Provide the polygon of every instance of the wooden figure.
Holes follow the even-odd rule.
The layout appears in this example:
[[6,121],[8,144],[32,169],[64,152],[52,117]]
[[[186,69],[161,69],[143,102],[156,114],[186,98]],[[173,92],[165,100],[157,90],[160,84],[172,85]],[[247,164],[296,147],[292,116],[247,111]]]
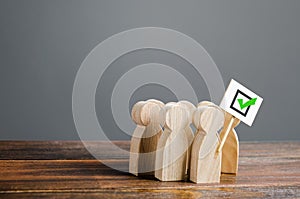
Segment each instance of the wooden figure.
[[131,140],[130,155],[129,170],[131,174],[138,175],[154,175],[155,165],[155,158],[158,139],[159,139],[162,133],[162,126],[164,125],[165,117],[165,112],[160,103],[152,100],[153,101],[139,102],[135,104],[132,110],[132,117],[133,121],[137,124],[137,126],[134,132]]
[[141,113],[142,107],[147,103],[144,101],[139,101],[141,102],[137,102],[133,107],[131,113],[133,121],[137,124],[137,126],[134,131],[131,139],[130,148],[129,167],[129,172],[137,176],[138,176],[138,162],[140,149],[141,139],[146,127],[141,120]]
[[[238,170],[239,147],[239,142],[237,134],[234,128],[235,127],[241,122],[237,119],[235,119],[233,123],[232,128],[229,132],[228,136],[223,146],[222,151],[221,173],[232,174],[236,175]],[[224,126],[220,133],[220,139],[223,140],[228,126],[232,117],[232,115],[225,111],[224,110],[225,116],[225,121],[223,126]],[[197,105],[205,105],[210,106],[210,105],[214,106],[215,105],[211,102],[207,101],[202,102]]]
[[192,124],[192,120],[194,112],[195,112],[196,108],[191,102],[183,100],[184,101],[179,101],[177,104],[184,107],[188,110],[189,116],[188,123],[189,121],[189,123],[185,129],[185,133],[188,141],[188,147],[189,145],[187,152],[186,171],[186,175],[188,178],[189,174],[190,163],[191,145],[192,143],[194,138],[194,134],[192,129],[190,125]]
[[[229,132],[228,136],[223,146],[222,153],[222,165],[221,172],[223,173],[236,175],[238,170],[239,147],[239,142],[237,134],[234,128],[235,127],[240,123],[240,120],[236,119],[235,119],[233,123],[232,127]],[[226,132],[226,128],[229,124],[232,117],[232,115],[226,112],[225,113],[225,119],[224,126],[220,134],[221,141],[222,140],[223,140]]]
[[236,133],[233,128],[241,121],[250,126],[252,125],[260,107],[263,101],[263,98],[259,96],[241,84],[236,81],[232,79],[229,84],[223,97],[221,101],[220,106],[226,112],[225,121],[224,127],[221,133],[221,142],[217,150],[217,154],[222,152],[224,156],[223,160],[222,171],[224,173],[229,173],[236,174],[238,167],[238,158],[239,148],[238,139]]
[[178,104],[166,104],[166,120],[164,132],[160,138],[158,143],[155,166],[155,177],[162,181],[177,181],[184,180],[186,172],[186,168],[188,144],[188,140],[185,131],[186,128],[189,124],[189,114],[188,110],[184,107]]
[[192,144],[191,156],[190,175],[190,181],[197,183],[213,183],[220,182],[221,168],[221,153],[215,153],[220,143],[218,132],[222,127],[224,123],[224,113],[218,106],[205,102],[199,103],[199,105],[193,116],[193,123],[197,129],[196,135]]
[[[164,107],[165,111],[166,112],[170,109],[175,105],[178,103],[176,102],[168,102],[167,105],[166,103]],[[164,129],[165,127],[166,126],[163,127]],[[184,108],[186,108],[185,106]],[[166,123],[164,124],[166,125]]]
[[192,143],[194,136],[193,130],[191,129],[190,125],[192,122],[192,118],[194,113],[196,109],[196,107],[190,102],[183,100],[184,101],[180,101],[177,103],[180,107],[181,106],[185,107],[189,114],[189,123],[185,130],[186,135],[188,139],[190,145]]

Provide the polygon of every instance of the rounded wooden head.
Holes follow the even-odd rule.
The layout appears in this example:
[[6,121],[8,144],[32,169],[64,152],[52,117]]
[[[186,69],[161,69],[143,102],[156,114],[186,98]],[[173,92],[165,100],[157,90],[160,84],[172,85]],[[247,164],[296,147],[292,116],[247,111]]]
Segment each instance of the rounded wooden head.
[[152,102],[158,105],[162,108],[164,108],[165,104],[162,102],[156,99],[148,99],[147,102]]
[[217,105],[212,102],[208,101],[203,101],[201,102],[196,106],[199,107],[203,107],[208,106],[209,107],[213,107],[217,109],[220,109],[218,110],[225,113],[225,111]]
[[216,129],[216,131],[222,128],[222,127],[224,123],[224,114],[222,110],[216,107],[212,106],[206,106],[202,105],[198,107],[194,114],[193,119],[193,123],[197,129],[200,129],[205,131],[206,132],[207,132],[212,128]]
[[133,107],[131,113],[132,120],[137,124],[139,125],[143,125],[143,126],[145,125],[142,120],[141,115],[142,107],[147,103],[144,101],[140,101],[136,103]]
[[165,104],[164,108],[166,112],[172,107],[178,103],[174,102],[167,102],[169,103]]
[[200,130],[202,129],[201,125],[202,123],[201,118],[202,120],[202,114],[206,108],[209,108],[206,106],[202,106],[197,108],[196,109],[194,112],[192,119],[192,123],[194,124],[195,128]]
[[198,103],[197,107],[202,106],[214,106],[215,104],[209,101],[200,101],[202,102]]
[[178,105],[173,105],[172,107],[167,110],[166,115],[166,125],[169,129],[173,130],[178,129],[182,129],[186,127],[189,123],[188,118],[189,120],[189,115],[188,111],[184,108]]
[[165,113],[164,108],[157,104],[157,103],[146,101],[140,101],[133,106],[132,113],[132,118],[133,120],[136,124],[146,126],[153,122],[154,123],[158,123],[162,125],[164,125],[165,119]]
[[186,108],[187,112],[188,110],[189,116],[189,121],[192,122],[192,118],[194,113],[196,109],[196,108],[191,102],[184,100],[180,101],[177,103],[177,104],[185,108]]

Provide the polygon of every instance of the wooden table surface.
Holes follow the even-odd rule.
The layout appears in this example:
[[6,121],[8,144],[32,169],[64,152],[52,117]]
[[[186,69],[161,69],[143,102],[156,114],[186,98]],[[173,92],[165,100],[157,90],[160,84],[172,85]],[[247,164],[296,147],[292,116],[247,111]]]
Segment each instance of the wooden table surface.
[[[189,182],[160,182],[156,180],[139,178],[129,174],[112,169],[92,157],[80,141],[0,141],[0,198],[118,198],[199,198],[203,197],[216,198],[300,198],[300,142],[240,143],[240,152],[239,171],[238,176],[222,175],[220,184],[196,184]],[[88,142],[88,147],[107,155],[106,161],[124,168],[128,167],[128,157],[106,150],[107,142]],[[129,141],[118,141],[114,143],[124,149],[129,149]]]

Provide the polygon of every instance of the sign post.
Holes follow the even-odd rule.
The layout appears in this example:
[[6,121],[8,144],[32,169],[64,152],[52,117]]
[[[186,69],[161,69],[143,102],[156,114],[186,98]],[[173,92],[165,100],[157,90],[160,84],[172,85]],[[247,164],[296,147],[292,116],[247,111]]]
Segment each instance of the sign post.
[[252,125],[254,120],[261,105],[263,100],[264,99],[253,92],[236,81],[232,79],[228,87],[220,104],[220,107],[230,114],[232,116],[228,125],[223,127],[227,129],[226,130],[225,134],[217,150],[217,153],[221,152],[228,135],[232,128],[232,126],[235,120],[240,120],[250,126]]

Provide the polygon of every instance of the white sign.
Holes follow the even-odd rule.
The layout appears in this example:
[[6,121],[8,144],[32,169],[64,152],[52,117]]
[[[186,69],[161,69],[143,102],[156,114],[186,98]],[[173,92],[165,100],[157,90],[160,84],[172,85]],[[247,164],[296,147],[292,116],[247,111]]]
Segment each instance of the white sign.
[[263,99],[259,96],[245,87],[239,83],[232,79],[227,89],[221,102],[220,107],[245,123],[250,126],[251,126],[262,103]]

